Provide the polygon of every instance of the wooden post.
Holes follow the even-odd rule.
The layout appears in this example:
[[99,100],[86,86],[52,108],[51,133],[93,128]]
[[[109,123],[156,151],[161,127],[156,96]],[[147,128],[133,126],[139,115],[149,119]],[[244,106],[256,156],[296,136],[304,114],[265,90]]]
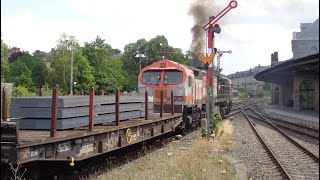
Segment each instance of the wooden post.
[[84,95],[84,90],[82,88],[81,91],[80,95]]
[[171,114],[174,115],[174,101],[173,90],[171,90]]
[[40,88],[39,91],[39,96],[43,96],[44,95],[43,88]]
[[148,92],[146,89],[145,94],[145,120],[148,120]]
[[52,102],[51,119],[50,136],[51,137],[56,137],[57,125],[57,119],[58,103],[58,85],[55,85],[53,89],[52,98]]
[[105,94],[105,92],[102,88],[100,91],[100,95],[104,96]]
[[160,100],[160,117],[163,117],[163,92],[161,89]]
[[90,88],[89,107],[89,131],[92,131],[94,126],[94,121],[93,123],[94,119],[94,94],[95,90],[94,92],[94,87],[92,87]]
[[119,89],[116,89],[115,98],[115,116],[116,120],[115,118],[116,122],[116,126],[117,126],[120,124],[119,111]]
[[3,87],[2,98],[2,121],[7,121],[7,112],[8,114],[7,110],[8,112],[7,103],[7,96],[6,89],[7,88]]

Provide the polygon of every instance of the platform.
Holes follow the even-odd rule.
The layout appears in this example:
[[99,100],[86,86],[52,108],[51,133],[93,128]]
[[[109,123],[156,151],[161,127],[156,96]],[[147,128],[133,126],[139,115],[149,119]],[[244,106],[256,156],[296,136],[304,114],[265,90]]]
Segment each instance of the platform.
[[305,110],[297,111],[293,109],[293,107],[282,106],[282,107],[279,105],[266,105],[268,106],[264,106],[264,112],[272,115],[273,114],[277,114],[283,116],[291,117],[296,119],[304,121],[307,123],[309,122],[311,124],[319,128],[319,113],[315,111],[311,110]]

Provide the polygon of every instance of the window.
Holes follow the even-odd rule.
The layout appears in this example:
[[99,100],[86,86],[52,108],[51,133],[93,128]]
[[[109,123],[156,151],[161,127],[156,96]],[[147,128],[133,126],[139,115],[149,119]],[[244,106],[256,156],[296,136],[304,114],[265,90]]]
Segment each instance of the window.
[[149,85],[159,85],[160,81],[161,73],[161,71],[145,71],[142,76],[142,82]]
[[181,83],[183,78],[183,75],[181,71],[165,71],[164,76],[164,84],[167,85],[172,85]]

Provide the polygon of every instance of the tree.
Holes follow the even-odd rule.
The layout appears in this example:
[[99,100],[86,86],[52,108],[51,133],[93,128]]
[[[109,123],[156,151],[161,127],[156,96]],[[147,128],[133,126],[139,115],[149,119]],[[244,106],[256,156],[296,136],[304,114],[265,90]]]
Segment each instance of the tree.
[[9,70],[8,55],[8,49],[7,45],[3,42],[2,37],[2,33],[1,36],[1,77],[4,82],[7,78],[8,78],[10,69]]
[[125,46],[124,51],[122,58],[121,58],[124,63],[124,69],[128,72],[132,72],[132,76],[137,76],[139,73],[139,58],[134,57],[139,53],[143,53],[146,57],[142,59],[141,64],[142,68],[151,64],[156,61],[162,59],[160,52],[175,52],[175,54],[169,54],[164,58],[180,63],[188,65],[188,59],[181,51],[181,49],[175,48],[171,46],[168,44],[168,40],[163,35],[159,35],[147,41],[144,39],[139,39],[137,42],[128,44]]
[[146,65],[149,58],[149,57],[147,53],[147,42],[145,39],[141,39],[136,42],[137,43],[133,43],[127,44],[124,48],[124,52],[122,57],[121,58],[121,59],[124,63],[123,62],[124,66],[123,68],[128,72],[132,72],[130,73],[134,76],[137,76],[139,72],[139,59],[135,57],[138,53],[142,53],[146,56],[141,62],[143,68]]
[[10,64],[14,62],[23,55],[23,52],[19,51],[17,52],[15,52],[11,53],[10,58],[9,56],[8,60]]
[[84,47],[83,48],[82,47],[84,56],[89,60],[90,64],[92,67],[94,76],[96,80],[96,85],[97,89],[96,90],[98,91],[103,88],[107,91],[110,92],[114,92],[114,88],[118,87],[122,88],[122,84],[120,84],[124,81],[119,81],[119,80],[115,75],[115,71],[121,72],[122,70],[122,65],[117,65],[117,61],[113,60],[112,56],[116,51],[116,53],[119,51],[114,50],[109,44],[105,43],[105,40],[100,38],[98,35],[95,40],[91,42],[90,43],[86,42]]
[[74,82],[76,82],[75,86],[74,84],[74,89],[76,92],[80,92],[82,88],[85,92],[89,92],[90,87],[93,86],[94,88],[95,84],[95,79],[92,73],[91,67],[89,64],[88,60],[82,55],[81,48],[79,45],[75,50],[74,72]]
[[73,87],[78,91],[83,89],[88,93],[89,87],[95,85],[94,81],[94,77],[88,61],[85,56],[83,56],[81,47],[78,43],[74,42],[74,40],[70,38],[65,34],[62,34],[57,42],[56,48],[52,49],[48,55],[48,59],[51,63],[51,69],[49,72],[49,79],[50,85],[58,84],[60,89],[65,93],[70,93],[71,60],[71,44],[74,48],[74,61],[73,68],[74,76],[73,81],[78,83]]
[[35,87],[34,86],[32,79],[32,73],[31,71],[26,65],[23,61],[19,60],[11,64],[10,65],[10,76],[9,80],[13,82],[15,86],[23,86],[31,90]]
[[47,58],[47,53],[43,51],[37,50],[34,52],[33,51],[33,55],[32,53],[33,57],[37,58],[41,60],[45,60],[46,56]]
[[118,49],[111,49],[113,50],[113,54],[117,55],[121,54],[121,51]]
[[104,60],[111,59],[111,58],[113,54],[113,50],[111,46],[109,44],[105,43],[105,40],[100,38],[98,35],[95,40],[96,41],[90,42],[92,43],[85,42],[84,46],[82,49],[84,56],[88,59],[90,64],[93,68],[97,68],[98,67],[102,64]]

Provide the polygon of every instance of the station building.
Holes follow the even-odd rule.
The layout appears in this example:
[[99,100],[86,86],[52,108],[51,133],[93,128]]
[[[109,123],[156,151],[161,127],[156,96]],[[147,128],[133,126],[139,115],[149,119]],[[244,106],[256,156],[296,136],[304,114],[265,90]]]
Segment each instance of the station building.
[[[271,53],[271,67],[264,70],[258,73],[254,76],[257,80],[271,83],[272,104],[291,107],[295,110],[307,109],[319,112],[319,18],[313,23],[301,23],[300,26],[301,32],[293,32],[292,46],[293,58],[283,61],[278,61],[278,52]],[[299,97],[301,93],[303,96],[303,100],[300,105]]]

